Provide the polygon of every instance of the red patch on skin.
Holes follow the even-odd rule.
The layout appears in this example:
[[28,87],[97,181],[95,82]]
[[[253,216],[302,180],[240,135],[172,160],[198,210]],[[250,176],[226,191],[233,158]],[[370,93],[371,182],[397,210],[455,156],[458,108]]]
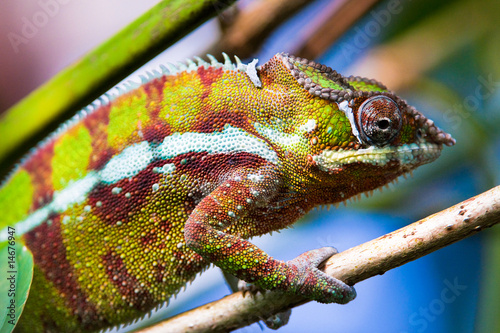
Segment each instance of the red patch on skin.
[[166,76],[164,75],[162,76],[154,79],[150,81],[143,85],[143,87],[146,93],[149,97],[154,97],[155,102],[157,102],[161,101],[163,97],[163,93],[164,85],[166,81]]
[[108,144],[107,139],[107,129],[109,122],[109,115],[112,104],[108,104],[100,107],[82,120],[84,125],[88,130],[91,137],[92,152],[89,163],[88,170],[97,170],[103,167],[109,160],[113,156],[115,152]]
[[193,152],[180,155],[169,161],[170,163],[174,163],[176,170],[182,174],[190,174],[197,179],[208,177],[208,179],[217,179],[220,177],[221,173],[238,168],[256,169],[268,163],[266,160],[256,155],[244,152],[225,154],[209,154],[205,152],[198,153]]
[[32,210],[36,210],[51,201],[54,190],[52,182],[52,167],[51,163],[54,155],[54,144],[56,139],[51,139],[51,140],[38,149],[23,163],[22,168],[28,171],[31,177],[31,182],[34,188],[34,193],[33,197]]
[[[127,223],[132,212],[138,212],[143,205],[147,204],[146,197],[152,193],[152,185],[158,182],[160,175],[152,170],[155,167],[161,167],[166,163],[160,160],[152,163],[144,170],[140,171],[135,177],[123,179],[113,184],[109,185],[99,184],[89,193],[88,201],[92,208],[92,212],[103,220],[112,225],[118,222]],[[120,190],[112,190],[116,188]]]
[[53,283],[54,287],[58,290],[66,305],[81,322],[86,327],[95,327],[95,323],[102,325],[103,318],[99,316],[96,308],[92,303],[88,302],[88,296],[81,289],[76,279],[75,273],[74,269],[68,261],[66,251],[61,234],[60,215],[55,215],[50,217],[51,223],[44,222],[44,223],[24,235],[26,245],[32,252],[34,261],[37,266],[44,274],[45,278]]
[[149,142],[155,143],[159,143],[163,142],[164,138],[171,134],[171,129],[169,124],[163,121],[158,118],[151,122],[153,124],[143,129],[143,138]]
[[114,252],[109,252],[105,255],[103,255],[102,259],[106,268],[106,271],[110,281],[114,284],[121,294],[125,296],[128,303],[131,303],[135,309],[145,312],[149,310],[154,303],[153,295],[147,291],[136,278],[128,273],[128,270],[122,259]]
[[197,204],[201,201],[202,197],[202,193],[201,192],[197,192],[195,195],[192,191],[191,193],[191,196],[186,197],[184,203],[184,210],[188,216],[189,215],[190,215],[193,210],[195,209]]
[[[263,86],[270,86],[274,84],[275,82],[275,80],[274,75],[266,75],[260,74],[259,77],[261,80]],[[262,72],[263,71],[259,72],[262,73]]]
[[262,65],[258,75],[263,85],[266,86],[274,84],[275,78],[278,82],[281,76],[281,73],[285,72],[288,73],[289,71],[283,63],[281,59],[277,59],[277,57],[274,57]]
[[216,68],[212,67],[206,68],[202,66],[198,67],[197,72],[203,85],[208,86],[210,86],[213,82],[217,81],[221,77],[223,73],[223,69],[221,68]]
[[211,133],[215,131],[223,131],[225,125],[228,124],[234,127],[238,127],[244,129],[248,129],[249,125],[248,118],[244,111],[238,110],[214,110],[209,108],[205,108],[202,112],[202,114],[197,121],[193,126],[192,131],[202,133]]
[[99,149],[97,154],[92,154],[88,169],[91,170],[99,170],[105,166],[108,161],[112,158],[116,151],[109,146],[101,150],[100,151]]
[[150,120],[149,124],[142,130],[143,134],[143,138],[149,142],[158,143],[162,142],[165,137],[171,135],[171,129],[168,123],[159,117],[163,101],[163,92],[166,79],[166,75],[148,82],[144,86],[144,90],[148,97],[148,101],[146,103],[147,110]]
[[214,67],[205,68],[201,66],[197,68],[197,72],[202,83],[204,87],[202,96],[202,100],[203,100],[210,95],[211,91],[211,85],[216,81],[220,79],[220,78],[223,74],[223,69],[221,68],[212,68]]
[[[162,221],[164,222],[160,222],[159,230],[158,230],[154,228],[148,231],[146,235],[141,237],[141,241],[143,245],[152,245],[162,240],[162,239],[158,237],[158,235],[163,234],[168,234],[170,231],[172,226],[170,222],[166,221]],[[165,248],[165,244],[164,243],[160,243],[156,245],[155,246],[159,249]]]
[[199,254],[195,253],[191,254],[189,259],[192,259],[189,263],[187,262],[186,253],[181,251],[174,251],[173,254],[176,263],[178,263],[174,270],[171,274],[175,276],[188,278],[193,275],[193,272],[198,272],[202,270],[207,264],[203,258]]

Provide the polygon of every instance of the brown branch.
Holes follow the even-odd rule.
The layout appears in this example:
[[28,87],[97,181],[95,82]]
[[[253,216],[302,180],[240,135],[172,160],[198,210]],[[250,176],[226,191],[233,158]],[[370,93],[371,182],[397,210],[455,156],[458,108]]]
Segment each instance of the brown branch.
[[220,39],[207,53],[210,53],[217,57],[223,52],[230,54],[235,54],[242,58],[246,58],[250,56],[258,50],[262,43],[270,34],[273,30],[301,9],[311,1],[307,0],[267,0],[265,1],[256,1],[243,10],[236,13],[232,22],[226,23],[224,21],[223,33]]
[[315,59],[326,51],[339,38],[369,10],[381,0],[358,0],[356,1],[346,1],[333,11],[320,27],[318,27],[315,31],[298,50],[293,52],[298,56],[308,59]]
[[[500,185],[477,196],[388,234],[335,255],[326,262],[325,272],[352,285],[373,276],[378,275],[458,241],[500,222]],[[240,291],[222,299],[199,307],[171,318],[153,327],[142,330],[141,333],[172,332],[225,332],[248,325],[270,315],[309,301],[299,297],[275,292],[244,297]]]
[[[223,33],[219,41],[207,52],[217,57],[223,52],[237,55],[241,58],[248,58],[257,51],[268,36],[282,23],[291,17],[301,9],[311,2],[308,0],[268,0],[264,1],[256,1],[240,12],[234,13],[234,7],[226,17],[230,22],[223,22]],[[306,43],[298,46],[299,50],[281,50],[314,59],[322,53],[352,25],[376,3],[381,0],[339,0],[330,4],[325,8],[326,14],[316,19],[320,22],[313,22],[316,27],[311,30],[311,35],[304,38]]]

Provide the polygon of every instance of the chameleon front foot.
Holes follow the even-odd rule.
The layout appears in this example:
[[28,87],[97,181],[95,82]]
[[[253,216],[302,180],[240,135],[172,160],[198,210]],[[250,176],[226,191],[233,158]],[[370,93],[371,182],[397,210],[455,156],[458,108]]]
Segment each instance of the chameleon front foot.
[[333,255],[337,253],[336,249],[332,247],[325,247],[318,249],[309,251],[302,254],[296,258],[286,263],[297,271],[296,276],[292,278],[290,290],[297,294],[317,301],[323,303],[334,303],[345,304],[352,300],[356,297],[356,292],[354,288],[337,279],[330,276],[318,269],[318,266]]

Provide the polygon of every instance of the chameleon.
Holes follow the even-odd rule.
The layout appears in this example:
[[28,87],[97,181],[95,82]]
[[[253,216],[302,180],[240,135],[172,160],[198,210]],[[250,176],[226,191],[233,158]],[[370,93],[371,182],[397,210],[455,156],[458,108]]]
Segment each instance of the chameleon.
[[225,54],[223,63],[208,55],[209,63],[199,57],[143,75],[141,84],[119,86],[84,109],[36,147],[15,167],[0,187],[0,241],[5,241],[6,228],[12,225],[34,257],[33,280],[29,297],[16,328],[17,332],[92,332],[123,325],[142,317],[167,301],[211,264],[263,290],[277,290],[325,303],[347,303],[356,296],[354,288],[321,272],[317,267],[336,252],[330,247],[311,250],[287,262],[273,258],[250,242],[248,238],[288,227],[313,208],[322,205],[334,205],[381,187],[420,166],[437,159],[444,145],[452,146],[456,141],[413,107],[375,80],[354,76],[345,77],[325,65],[280,52],[260,67],[256,60],[244,65],[236,56],[234,62]]

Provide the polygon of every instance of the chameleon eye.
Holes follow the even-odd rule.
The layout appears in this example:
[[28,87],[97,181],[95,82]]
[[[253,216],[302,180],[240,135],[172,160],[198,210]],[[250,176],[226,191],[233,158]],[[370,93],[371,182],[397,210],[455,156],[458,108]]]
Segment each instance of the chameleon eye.
[[358,116],[358,124],[364,137],[369,142],[378,145],[383,145],[389,142],[398,134],[402,124],[401,112],[400,111],[397,104],[391,98],[384,96],[375,96],[369,98],[363,102],[359,109]]

